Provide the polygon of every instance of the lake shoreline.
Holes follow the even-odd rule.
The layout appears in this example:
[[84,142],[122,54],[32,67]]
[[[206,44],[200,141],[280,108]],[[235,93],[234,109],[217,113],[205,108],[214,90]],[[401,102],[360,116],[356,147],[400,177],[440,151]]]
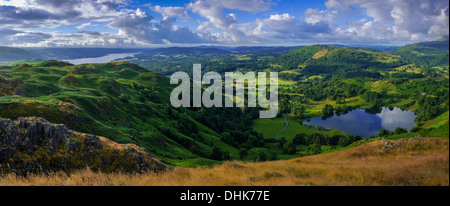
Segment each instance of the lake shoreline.
[[133,57],[134,55],[141,54],[139,53],[111,53],[113,54],[108,54],[104,56],[100,57],[88,58],[81,58],[77,59],[61,60],[67,62],[68,62],[75,65],[86,64],[96,64],[107,63],[115,60],[122,59],[128,57]]
[[310,125],[319,126],[328,129],[333,129],[352,135],[356,135],[365,138],[369,138],[377,134],[382,129],[393,131],[398,127],[405,128],[409,131],[416,126],[415,122],[416,116],[413,111],[396,108],[383,107],[376,110],[360,109],[355,109],[344,112],[340,112],[334,111],[333,116],[326,116],[310,118],[303,121],[303,123]]

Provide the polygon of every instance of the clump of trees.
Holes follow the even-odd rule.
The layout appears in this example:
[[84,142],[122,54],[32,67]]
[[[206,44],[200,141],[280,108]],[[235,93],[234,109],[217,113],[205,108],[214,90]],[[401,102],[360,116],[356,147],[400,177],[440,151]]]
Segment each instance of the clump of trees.
[[444,102],[439,101],[439,99],[437,98],[421,96],[417,101],[418,106],[418,110],[416,112],[417,116],[417,120],[421,121],[425,121],[433,119],[441,113],[441,107],[440,105]]
[[324,145],[333,146],[340,146],[344,147],[348,146],[354,142],[362,140],[362,138],[358,136],[354,136],[352,135],[348,136],[340,135],[334,135],[330,137],[328,136],[317,133],[310,134],[300,133],[302,134],[297,134],[293,140],[293,144],[298,145],[305,145],[307,146],[317,144],[315,145],[326,146]]
[[327,104],[322,110],[322,114],[325,116],[330,116],[334,115],[334,110],[333,106]]
[[338,135],[328,136],[317,133],[309,134],[301,133],[296,135],[294,139],[290,142],[285,139],[286,138],[281,138],[275,141],[278,145],[278,148],[283,151],[284,154],[293,155],[298,152],[295,146],[300,145],[307,146],[307,150],[308,154],[314,155],[322,153],[322,146],[339,146],[344,147],[348,146],[354,142],[362,140],[362,138],[358,136],[350,136]]
[[[393,131],[391,131],[387,129],[382,128],[378,134],[376,135],[379,137],[388,137],[393,135],[397,135],[404,134],[408,133],[408,130],[406,128],[402,128],[398,127]],[[419,130],[419,129],[420,128],[416,127],[410,132],[415,132]]]
[[381,96],[380,94],[375,92],[371,92],[369,91],[362,95],[362,97],[372,108],[379,107],[382,105],[382,101],[380,100]]

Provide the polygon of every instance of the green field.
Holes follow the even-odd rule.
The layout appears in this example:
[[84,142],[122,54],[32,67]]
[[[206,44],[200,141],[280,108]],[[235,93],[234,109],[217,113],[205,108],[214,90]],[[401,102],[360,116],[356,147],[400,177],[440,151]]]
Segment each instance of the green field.
[[[253,129],[258,132],[263,134],[265,139],[276,139],[278,133],[285,128],[285,123],[284,118],[277,118],[273,119],[260,119],[254,120]],[[297,120],[288,117],[287,120],[289,124],[288,128],[284,132],[280,134],[280,138],[285,137],[288,141],[292,141],[296,134],[304,133],[307,134],[319,133],[321,134],[330,136],[334,134],[338,134],[338,131],[322,131],[302,126]]]

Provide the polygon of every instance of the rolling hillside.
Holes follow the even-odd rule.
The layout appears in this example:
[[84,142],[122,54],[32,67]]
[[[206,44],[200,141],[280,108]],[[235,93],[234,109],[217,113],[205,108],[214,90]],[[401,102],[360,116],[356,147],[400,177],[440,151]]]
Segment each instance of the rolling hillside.
[[428,42],[424,42],[405,46],[400,48],[393,52],[393,53],[403,57],[408,61],[412,63],[420,65],[437,66],[448,66],[449,60],[449,37],[447,36],[436,41]]
[[354,48],[340,47],[317,45],[295,49],[283,54],[274,61],[273,70],[285,71],[286,70],[296,70],[305,76],[312,76],[324,74],[326,75],[352,78],[355,77],[379,77],[380,73],[379,72],[405,65],[405,62],[399,57],[387,52],[382,52],[366,48]]
[[[105,64],[91,64],[75,66],[65,62],[53,61],[49,61],[33,65],[21,65],[0,68],[0,81],[2,85],[0,89],[0,117],[4,118],[15,119],[22,117],[42,117],[51,122],[62,124],[76,131],[103,136],[119,143],[133,143],[146,149],[169,165],[194,166],[215,164],[224,159],[239,158],[239,149],[229,144],[233,143],[237,145],[246,143],[248,147],[259,144],[262,137],[251,130],[251,113],[245,114],[238,108],[207,109],[197,112],[184,109],[176,109],[172,108],[169,101],[170,93],[174,87],[165,76],[151,72],[134,64],[123,62],[117,62]],[[225,131],[232,132],[239,140],[228,139],[228,145],[221,140],[221,134]]]

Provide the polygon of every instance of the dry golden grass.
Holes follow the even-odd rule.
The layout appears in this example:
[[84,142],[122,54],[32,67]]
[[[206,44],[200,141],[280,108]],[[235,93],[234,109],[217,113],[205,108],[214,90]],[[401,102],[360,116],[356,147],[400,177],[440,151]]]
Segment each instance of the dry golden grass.
[[312,58],[314,59],[318,59],[324,56],[329,53],[329,50],[325,49],[323,50],[322,50],[316,53]]
[[413,141],[397,140],[403,145],[391,151],[380,151],[384,144],[381,140],[351,149],[334,153],[282,161],[258,163],[228,162],[211,168],[177,168],[165,173],[156,174],[152,173],[137,175],[115,174],[101,174],[86,170],[68,176],[62,173],[48,176],[30,176],[26,179],[11,174],[0,178],[0,185],[43,185],[56,186],[60,185],[79,186],[200,186],[288,186],[295,185],[304,186],[313,185],[328,186],[340,185],[361,186],[370,185],[374,186],[383,185],[414,186],[449,186],[449,139],[427,138]]

